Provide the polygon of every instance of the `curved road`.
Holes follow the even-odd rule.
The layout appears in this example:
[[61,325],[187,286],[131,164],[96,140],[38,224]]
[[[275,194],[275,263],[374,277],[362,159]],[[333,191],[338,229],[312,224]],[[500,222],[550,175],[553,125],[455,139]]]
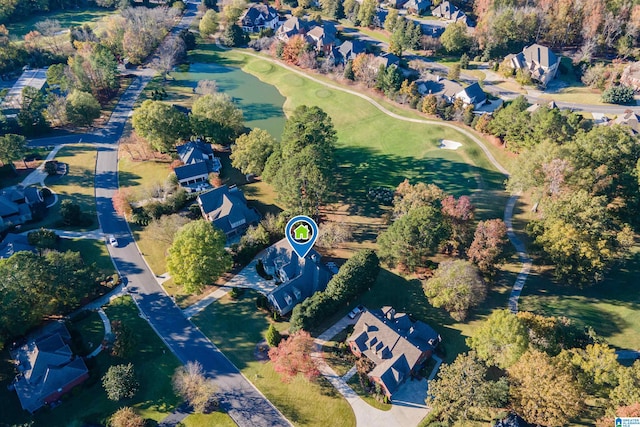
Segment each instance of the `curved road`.
[[[115,213],[111,200],[114,193],[118,188],[117,164],[118,160],[118,142],[136,100],[151,77],[139,76],[123,94],[105,127],[93,133],[62,136],[32,141],[33,145],[48,145],[79,142],[94,143],[98,148],[95,175],[95,186],[96,208],[100,225],[105,234],[114,234],[118,239],[120,245],[116,248],[109,245],[108,249],[119,274],[127,281],[127,287],[141,313],[169,348],[182,362],[197,361],[201,363],[206,374],[214,379],[218,390],[217,394],[221,406],[239,426],[247,427],[262,426],[291,426],[289,422],[239,371],[211,342],[198,328],[185,318],[182,312],[160,286],[138,250],[127,223]],[[189,3],[187,12],[180,25],[181,29],[187,27],[195,15],[195,3]]]

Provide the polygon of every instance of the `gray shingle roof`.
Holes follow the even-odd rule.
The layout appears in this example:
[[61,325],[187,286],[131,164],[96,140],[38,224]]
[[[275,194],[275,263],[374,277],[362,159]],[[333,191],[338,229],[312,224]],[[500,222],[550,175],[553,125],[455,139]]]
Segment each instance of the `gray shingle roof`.
[[[240,228],[258,222],[260,218],[258,213],[254,209],[250,209],[246,204],[246,200],[242,192],[237,188],[229,188],[225,185],[218,188],[202,193],[198,197],[199,203],[205,215],[210,218],[215,226],[227,234],[231,234]],[[239,226],[232,226],[239,222],[243,223]]]
[[527,63],[529,64],[535,61],[538,64],[543,67],[548,68],[556,64],[560,60],[548,47],[537,44],[532,45],[524,48],[522,52]]
[[207,175],[209,173],[209,169],[205,161],[201,161],[203,162],[199,162],[188,164],[175,168],[174,171],[179,181],[186,180],[203,175]]

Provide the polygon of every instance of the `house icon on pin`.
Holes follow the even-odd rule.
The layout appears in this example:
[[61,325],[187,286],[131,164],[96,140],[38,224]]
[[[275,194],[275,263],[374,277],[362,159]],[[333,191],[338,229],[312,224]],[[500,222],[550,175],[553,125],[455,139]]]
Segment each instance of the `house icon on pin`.
[[299,224],[293,231],[295,236],[295,240],[307,240],[311,237],[309,237],[309,231],[310,233],[308,226],[307,226],[303,224]]

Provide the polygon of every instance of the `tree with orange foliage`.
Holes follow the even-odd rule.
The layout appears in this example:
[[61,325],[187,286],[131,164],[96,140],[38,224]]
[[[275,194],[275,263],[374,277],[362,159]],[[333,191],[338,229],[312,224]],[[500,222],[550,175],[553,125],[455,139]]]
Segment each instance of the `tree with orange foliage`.
[[298,65],[299,63],[299,59],[301,54],[309,50],[309,46],[308,44],[302,35],[297,35],[289,39],[289,41],[285,44],[282,55],[282,59],[291,64]]
[[310,334],[304,330],[299,330],[291,335],[288,339],[281,341],[278,347],[269,349],[269,357],[273,364],[276,372],[280,373],[283,381],[288,382],[298,374],[304,375],[307,379],[312,380],[317,377],[319,373],[311,357],[311,353],[313,346],[313,340]]
[[640,403],[636,402],[631,405],[627,406],[621,406],[616,408],[614,412],[611,416],[606,416],[596,421],[596,427],[609,427],[615,424],[615,418],[620,417],[640,417]]
[[132,209],[131,202],[132,194],[129,188],[121,188],[114,193],[112,200],[113,206],[117,214],[121,216],[126,219],[130,217],[132,213]]

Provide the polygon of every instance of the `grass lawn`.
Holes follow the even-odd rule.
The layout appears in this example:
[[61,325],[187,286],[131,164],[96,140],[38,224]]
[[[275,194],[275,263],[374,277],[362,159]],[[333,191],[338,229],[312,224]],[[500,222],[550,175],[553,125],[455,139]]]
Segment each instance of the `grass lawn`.
[[95,7],[88,7],[86,8],[54,11],[50,13],[36,14],[31,16],[27,19],[12,23],[6,24],[11,37],[16,37],[21,38],[29,32],[35,29],[35,24],[46,19],[60,20],[60,24],[63,29],[67,29],[72,26],[76,26],[95,21],[107,15],[115,13],[113,10]]
[[94,311],[87,311],[79,314],[71,323],[70,333],[72,334],[72,337],[77,334],[79,343],[80,343],[82,349],[78,354],[82,356],[86,356],[96,349],[103,341],[105,332],[104,325],[98,313]]
[[192,414],[188,416],[183,420],[181,425],[185,427],[209,427],[213,426],[218,427],[234,427],[237,425],[233,421],[226,413],[215,412],[210,414]]
[[132,187],[137,196],[142,197],[145,190],[156,184],[162,185],[167,179],[171,172],[170,166],[170,162],[159,160],[135,161],[127,154],[122,151],[118,163],[118,177],[120,187]]
[[85,239],[68,239],[64,238],[60,240],[59,249],[61,251],[72,250],[70,251],[80,252],[83,259],[87,264],[95,263],[98,268],[106,274],[112,274],[115,270],[107,248],[105,242],[101,240]]
[[[227,296],[215,302],[193,319],[195,324],[217,345],[242,372],[283,414],[297,426],[355,426],[355,418],[350,406],[323,377],[312,383],[302,377],[297,377],[288,384],[281,381],[279,375],[273,369],[271,363],[257,361],[254,356],[255,347],[262,339],[269,325],[268,315],[257,310],[255,304],[257,293],[253,291],[246,291],[236,302]],[[279,330],[284,331],[289,327],[288,323],[275,323]]]
[[[285,111],[290,112],[297,106],[303,104],[320,106],[331,116],[338,135],[337,154],[340,174],[336,177],[342,199],[353,205],[353,213],[380,216],[380,208],[368,201],[365,195],[369,187],[376,186],[395,187],[406,178],[414,182],[421,181],[432,182],[457,195],[478,193],[476,177],[491,196],[477,199],[480,218],[501,216],[506,196],[502,190],[503,176],[494,170],[479,148],[474,143],[454,129],[441,126],[407,122],[389,117],[364,100],[344,92],[327,88],[262,59],[251,57],[237,50],[221,52],[211,45],[202,45],[195,53],[199,60],[238,66],[262,80],[277,87],[286,98]],[[464,143],[460,151],[442,150],[438,148],[441,139],[451,139]],[[406,117],[423,117],[415,112],[392,105],[392,111],[401,110]]]
[[132,230],[137,243],[141,251],[154,274],[159,275],[163,274],[167,271],[166,266],[166,255],[169,244],[165,242],[157,240],[146,228],[135,224],[130,224]]
[[373,396],[366,391],[362,386],[360,382],[358,374],[356,374],[352,377],[351,377],[347,383],[366,403],[375,408],[380,410],[387,411],[391,409],[393,405],[384,403],[379,401]]
[[[59,162],[68,164],[68,173],[63,176],[46,177],[45,183],[58,197],[58,202],[49,209],[44,219],[40,221],[26,224],[22,227],[23,231],[30,229],[37,229],[43,227],[82,231],[92,230],[98,227],[95,207],[94,184],[95,165],[97,153],[95,147],[81,144],[62,147],[55,158]],[[66,226],[62,223],[58,208],[63,200],[69,200],[80,205],[86,219],[86,223],[78,226]]]
[[[7,376],[2,376],[2,372],[6,372],[6,366],[0,367],[0,395],[3,403],[0,407],[0,411],[6,412],[0,416],[3,422],[11,423],[25,423],[33,419],[34,425],[59,426],[104,425],[109,416],[122,406],[133,406],[143,417],[159,422],[180,403],[180,399],[173,393],[170,379],[179,362],[165,347],[160,339],[146,322],[138,316],[138,310],[129,296],[114,300],[105,310],[110,320],[120,320],[134,333],[136,345],[129,358],[122,359],[114,357],[104,352],[94,359],[87,362],[92,376],[64,398],[62,404],[53,409],[44,408],[32,417],[21,409],[16,395],[7,391],[6,384]],[[110,365],[130,362],[134,364],[140,387],[138,393],[132,398],[117,402],[108,401],[100,380]]]
[[327,341],[323,347],[324,357],[325,362],[340,376],[344,376],[355,364],[356,359],[348,347],[341,348],[340,344],[344,342],[349,335],[353,332],[353,326],[350,326],[331,338],[331,341]]

